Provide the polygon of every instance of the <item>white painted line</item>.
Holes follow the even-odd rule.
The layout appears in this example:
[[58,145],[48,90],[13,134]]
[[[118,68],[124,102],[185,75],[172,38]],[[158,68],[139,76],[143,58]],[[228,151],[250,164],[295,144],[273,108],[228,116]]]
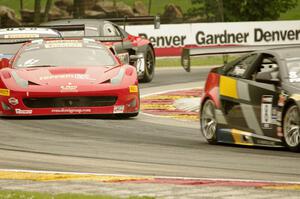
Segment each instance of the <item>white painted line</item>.
[[184,177],[164,176],[151,176],[139,175],[135,175],[127,174],[129,175],[123,174],[106,174],[102,173],[76,172],[68,172],[54,171],[34,170],[11,169],[0,169],[0,172],[22,172],[31,173],[52,174],[64,174],[69,175],[67,174],[78,175],[84,175],[105,176],[112,176],[129,177],[148,178],[152,178],[156,179],[158,178],[167,179],[171,179],[192,180],[197,180],[202,181],[200,180],[215,181],[221,181],[240,182],[244,182],[265,183],[273,183],[292,184],[300,184],[300,181],[296,182],[292,181],[281,181],[261,180],[251,180],[243,179],[223,178],[204,178],[188,177]]

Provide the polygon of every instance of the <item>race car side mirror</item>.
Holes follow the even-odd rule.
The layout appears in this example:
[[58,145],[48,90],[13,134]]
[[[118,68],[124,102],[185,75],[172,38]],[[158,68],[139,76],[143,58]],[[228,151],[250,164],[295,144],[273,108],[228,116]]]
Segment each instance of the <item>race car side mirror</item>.
[[0,69],[9,67],[9,59],[5,58],[2,58],[0,62]]

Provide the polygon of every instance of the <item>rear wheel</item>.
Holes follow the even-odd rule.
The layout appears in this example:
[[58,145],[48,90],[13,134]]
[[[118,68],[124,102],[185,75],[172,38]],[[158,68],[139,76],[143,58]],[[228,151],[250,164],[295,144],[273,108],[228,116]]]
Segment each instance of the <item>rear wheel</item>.
[[294,104],[288,108],[284,116],[283,123],[283,127],[284,139],[285,143],[290,150],[295,152],[299,152],[300,150],[300,133],[299,129],[300,125],[299,118],[300,120],[299,110],[297,106],[297,105]]
[[206,100],[204,104],[201,113],[200,121],[201,129],[202,133],[208,143],[212,144],[216,144],[217,142],[217,122],[215,112],[215,106],[212,100]]
[[145,65],[144,74],[141,80],[141,82],[151,82],[154,76],[155,66],[155,58],[153,50],[150,46],[148,46],[146,51],[144,59],[145,59]]

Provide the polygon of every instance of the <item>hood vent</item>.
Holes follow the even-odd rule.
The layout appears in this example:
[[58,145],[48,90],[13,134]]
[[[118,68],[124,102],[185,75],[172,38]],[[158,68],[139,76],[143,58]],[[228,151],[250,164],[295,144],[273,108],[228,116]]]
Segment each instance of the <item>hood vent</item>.
[[101,84],[111,83],[111,80],[109,79],[105,81],[100,83]]
[[28,81],[28,85],[37,86],[41,85],[36,83],[35,82],[29,81]]

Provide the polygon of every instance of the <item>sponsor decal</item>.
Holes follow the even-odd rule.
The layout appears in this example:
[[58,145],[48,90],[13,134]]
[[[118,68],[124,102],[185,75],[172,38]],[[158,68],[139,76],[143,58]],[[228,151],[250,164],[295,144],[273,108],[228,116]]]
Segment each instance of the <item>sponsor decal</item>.
[[56,40],[52,41],[46,41],[45,44],[45,48],[56,48],[73,47],[83,47],[83,45],[81,41],[77,40]]
[[138,75],[140,75],[144,73],[145,69],[145,61],[143,53],[139,53],[138,56],[142,57],[136,61],[136,67]]
[[11,105],[15,105],[19,104],[19,103],[18,99],[17,99],[13,97],[12,97],[8,99],[8,101]]
[[39,36],[39,34],[31,34],[27,33],[29,34],[12,34],[4,35],[4,38],[11,39],[27,38],[38,38]]
[[19,109],[15,109],[16,114],[21,114],[28,115],[32,114],[32,110],[25,110]]
[[147,39],[153,44],[158,57],[159,56],[181,55],[181,50],[176,50],[186,46],[206,46],[213,45],[211,46],[224,45],[264,45],[287,44],[291,44],[300,43],[300,29],[298,28],[300,24],[300,20],[292,20],[288,21],[271,21],[249,22],[238,22],[216,23],[202,23],[180,24],[162,24],[159,29],[155,29],[153,25],[132,25],[126,26],[126,31],[133,35],[138,35]]
[[165,46],[167,47],[172,46],[176,47],[180,46],[184,46],[184,43],[187,37],[186,35],[182,35],[168,36],[150,36],[150,37],[145,33],[140,33],[139,36],[149,40],[155,46],[160,46],[158,47]]
[[138,91],[138,86],[136,85],[133,85],[129,86],[129,92],[132,93],[137,93]]
[[262,96],[261,111],[261,118],[262,128],[267,129],[273,128],[272,127],[272,108],[273,96],[269,95],[264,95]]
[[114,106],[113,114],[114,113],[123,113],[124,111],[124,105],[120,105],[118,106]]
[[0,89],[0,96],[10,96],[10,90],[6,89]]
[[79,88],[75,85],[71,85],[71,83],[69,83],[69,84],[65,86],[61,86],[60,89],[61,87],[61,92],[78,92],[77,88]]
[[282,127],[278,126],[276,130],[277,130],[277,136],[279,137],[283,137],[284,136],[282,131]]
[[44,76],[39,78],[40,80],[44,80],[59,79],[68,79],[68,78],[72,79],[87,80],[97,80],[93,78],[91,78],[89,74],[63,74],[61,75],[56,75]]
[[91,113],[91,109],[73,109],[69,108],[71,109],[66,108],[62,108],[60,109],[52,109],[51,112],[54,113],[64,113],[75,114],[73,113],[80,114],[87,113]]

